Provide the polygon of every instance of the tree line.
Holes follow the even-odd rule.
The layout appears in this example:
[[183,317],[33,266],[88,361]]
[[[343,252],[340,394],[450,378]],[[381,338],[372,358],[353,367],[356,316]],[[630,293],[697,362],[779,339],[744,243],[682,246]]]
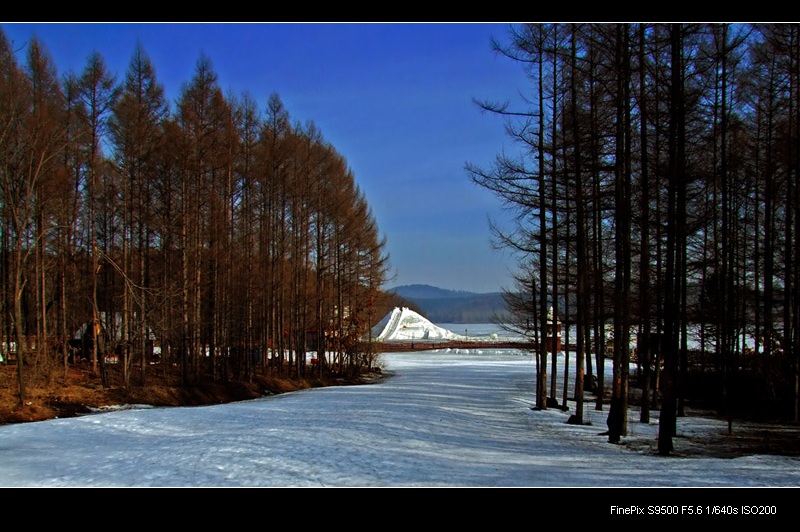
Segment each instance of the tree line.
[[370,347],[361,341],[374,320],[388,259],[373,213],[346,162],[313,123],[293,123],[278,94],[271,94],[263,110],[249,94],[224,95],[209,57],[202,55],[172,110],[145,49],[136,45],[123,80],[117,81],[98,52],[90,55],[82,72],[59,76],[44,44],[34,37],[27,44],[23,61],[0,28],[0,335],[4,356],[16,355],[20,403],[24,401],[26,384],[34,380],[49,382],[80,356],[108,384],[107,369],[113,360],[126,385],[143,385],[152,371],[179,371],[181,385],[207,380],[249,379],[258,370],[304,376],[310,362],[307,353],[316,351],[314,371],[353,371],[372,361]]
[[[800,370],[800,194],[800,24],[575,23],[513,25],[507,43],[494,42],[494,50],[520,64],[531,82],[518,109],[507,102],[475,100],[481,108],[505,117],[507,130],[519,151],[501,153],[488,169],[467,164],[469,179],[497,195],[514,215],[511,229],[493,227],[497,243],[515,252],[520,262],[514,290],[505,293],[517,329],[530,334],[537,354],[537,408],[547,408],[548,398],[555,399],[558,370],[543,341],[549,309],[575,333],[565,341],[576,351],[577,368],[562,368],[564,405],[567,400],[567,384],[574,378],[576,409],[571,421],[582,424],[585,386],[597,378],[596,410],[603,410],[604,386],[610,386],[609,442],[618,442],[626,433],[632,384],[641,389],[641,422],[649,422],[650,408],[660,408],[658,452],[672,453],[677,420],[691,397],[709,393],[731,424],[733,412],[767,403],[775,416],[799,421]],[[607,357],[613,365],[612,382],[603,384],[603,366]]]

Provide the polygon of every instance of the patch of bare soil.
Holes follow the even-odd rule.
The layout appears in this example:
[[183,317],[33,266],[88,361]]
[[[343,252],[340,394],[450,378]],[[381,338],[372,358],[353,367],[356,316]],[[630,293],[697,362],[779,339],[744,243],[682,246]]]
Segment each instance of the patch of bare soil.
[[[777,419],[760,419],[756,421],[745,416],[741,416],[728,420],[700,401],[685,408],[686,417],[706,419],[717,428],[697,434],[682,433],[680,429],[673,439],[673,450],[669,456],[678,457],[733,458],[756,455],[800,456],[800,424]],[[635,437],[623,438],[622,444],[633,451],[658,454],[658,442]],[[629,405],[641,407],[641,388],[630,387]],[[611,391],[606,388],[604,397],[610,401]]]
[[675,440],[679,456],[696,457],[734,458],[753,455],[763,455],[800,456],[800,425],[771,422],[755,422],[736,420],[731,423],[730,429],[724,429],[701,436],[684,436],[678,435]]
[[[692,458],[704,457],[713,458],[734,458],[757,455],[800,456],[800,424],[770,421],[751,421],[739,419],[732,420],[728,426],[723,419],[705,410],[687,411],[687,416],[703,418],[714,422],[715,429],[697,434],[687,434],[680,431],[673,438],[674,449],[669,456]],[[622,444],[634,451],[657,454],[658,450],[657,438],[652,441],[633,437],[629,439],[623,438]]]

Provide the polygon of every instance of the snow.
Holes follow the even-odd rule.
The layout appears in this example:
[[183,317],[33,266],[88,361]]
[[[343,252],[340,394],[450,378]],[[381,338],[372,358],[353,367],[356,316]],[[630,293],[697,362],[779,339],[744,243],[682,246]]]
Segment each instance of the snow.
[[[434,343],[438,341],[479,342],[519,342],[524,340],[523,335],[513,333],[506,330],[500,325],[487,323],[469,324],[444,323],[438,326],[418,313],[406,307],[396,307],[372,328],[372,338],[377,341],[396,342],[430,341]],[[463,330],[464,334],[459,333]]]
[[587,400],[584,410],[585,425],[566,424],[570,412],[555,408],[540,411],[534,408],[535,358],[523,349],[448,349],[382,354],[378,360],[388,377],[375,384],[311,389],[236,403],[210,406],[170,408],[119,407],[82,417],[0,426],[0,486],[12,487],[582,487],[800,487],[800,457],[754,455],[731,459],[692,455],[693,438],[725,434],[726,421],[698,416],[679,418],[674,457],[660,457],[655,453],[659,414],[654,411],[649,424],[639,423],[637,410],[632,407],[622,445],[609,444],[605,435],[607,411],[596,411],[592,400]]
[[465,338],[449,330],[434,324],[418,313],[406,307],[396,307],[373,328],[374,337],[379,341],[432,340],[464,340]]

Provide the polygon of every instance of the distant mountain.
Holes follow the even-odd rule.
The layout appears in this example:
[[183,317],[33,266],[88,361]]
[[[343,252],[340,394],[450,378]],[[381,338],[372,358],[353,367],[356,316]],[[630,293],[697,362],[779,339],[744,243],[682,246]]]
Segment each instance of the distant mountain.
[[479,294],[466,291],[457,291],[445,289],[425,284],[411,284],[396,287],[388,290],[406,298],[430,299],[443,298],[458,298],[474,296]]
[[429,285],[418,284],[400,286],[387,290],[415,304],[426,318],[434,323],[492,323],[499,317],[508,316],[508,311],[501,292],[482,293],[448,290]]

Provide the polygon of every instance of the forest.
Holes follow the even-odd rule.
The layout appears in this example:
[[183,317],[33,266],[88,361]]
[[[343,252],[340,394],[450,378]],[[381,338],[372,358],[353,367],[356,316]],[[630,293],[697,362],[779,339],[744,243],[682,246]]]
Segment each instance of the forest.
[[[531,83],[521,91],[523,103],[475,100],[477,109],[502,116],[516,150],[505,149],[488,168],[466,163],[466,180],[491,191],[512,215],[512,227],[494,226],[495,246],[509,250],[517,260],[516,284],[503,294],[511,317],[507,326],[528,336],[536,356],[536,405],[544,410],[555,397],[558,379],[574,382],[575,423],[583,423],[584,390],[596,391],[595,409],[603,410],[608,397],[608,439],[615,444],[627,433],[629,404],[636,399],[643,423],[659,409],[658,453],[671,454],[677,420],[700,397],[730,419],[746,414],[800,423],[800,23],[534,23],[509,25],[508,39],[494,41],[494,51],[523,68]],[[172,108],[144,48],[135,47],[126,73],[117,81],[99,54],[90,55],[82,72],[58,73],[44,43],[32,38],[22,60],[0,29],[0,353],[5,364],[15,363],[19,404],[25,403],[26,387],[58,382],[73,364],[87,364],[104,385],[143,386],[152,378],[169,374],[185,387],[201,382],[247,381],[255,374],[355,373],[375,362],[369,328],[393,306],[382,289],[389,261],[373,213],[345,160],[312,123],[294,123],[277,93],[269,96],[263,109],[250,94],[224,94],[210,59],[202,55]],[[559,367],[544,335],[554,321],[566,324],[565,346],[576,353],[576,367]],[[613,364],[612,382],[603,383],[604,364]]]
[[[554,396],[557,376],[574,380],[576,407],[572,422],[583,423],[583,392],[591,377],[599,377],[596,409],[603,409],[603,386],[610,386],[609,441],[615,443],[625,434],[632,388],[641,389],[641,421],[647,422],[652,408],[659,408],[658,454],[671,453],[676,423],[690,399],[705,396],[728,418],[747,412],[798,423],[800,338],[800,24],[556,23],[512,26],[508,42],[494,42],[495,51],[523,67],[530,81],[523,104],[477,100],[481,109],[503,116],[518,152],[504,151],[489,168],[466,167],[471,180],[495,194],[513,215],[512,229],[493,228],[497,245],[513,251],[519,266],[514,288],[506,293],[515,328],[530,335],[537,349],[537,408]],[[575,333],[565,341],[576,353],[576,368],[557,368],[539,331],[547,331],[549,309]],[[613,364],[612,383],[602,383],[603,363]]]
[[202,55],[172,110],[145,49],[136,45],[123,80],[111,75],[100,53],[90,55],[82,72],[59,74],[44,43],[33,37],[20,60],[14,46],[0,30],[0,341],[3,363],[16,365],[19,405],[25,403],[27,387],[60,382],[72,364],[88,364],[105,386],[144,386],[152,376],[173,374],[179,385],[250,379],[255,372],[303,376],[308,371],[348,374],[370,364],[375,356],[364,336],[383,311],[379,308],[388,259],[373,214],[346,161],[312,123],[293,123],[278,94],[271,94],[262,110],[250,94],[224,95],[210,59]]

